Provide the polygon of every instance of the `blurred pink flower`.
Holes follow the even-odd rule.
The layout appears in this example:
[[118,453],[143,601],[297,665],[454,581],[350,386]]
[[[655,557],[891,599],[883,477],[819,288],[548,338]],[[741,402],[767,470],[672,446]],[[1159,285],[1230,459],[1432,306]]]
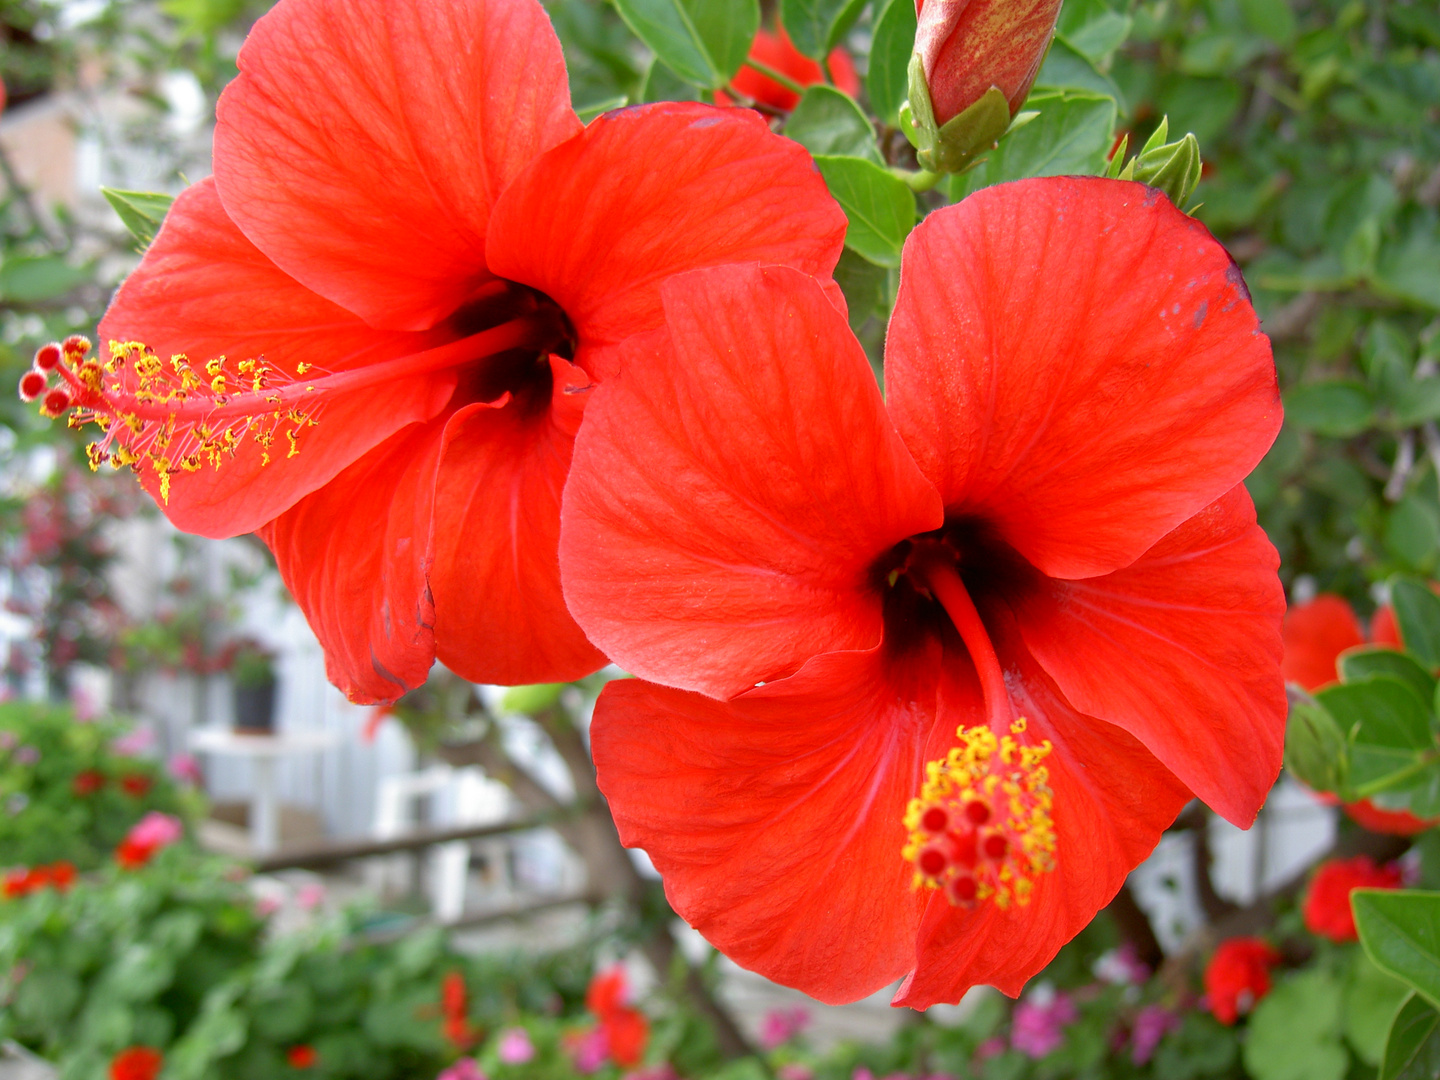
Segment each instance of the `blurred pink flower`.
[[1167,1033],[1179,1028],[1181,1021],[1177,1015],[1159,1005],[1147,1005],[1140,1010],[1136,1017],[1132,1033],[1132,1061],[1138,1066],[1142,1066],[1149,1062],[1159,1043]]
[[461,1058],[438,1075],[436,1080],[488,1080],[475,1058]]
[[814,1075],[813,1070],[803,1064],[795,1063],[788,1063],[778,1067],[775,1072],[779,1080],[813,1080]]
[[172,755],[166,768],[170,776],[176,780],[196,786],[200,786],[203,781],[203,774],[197,758],[193,755],[184,752]]
[[1144,983],[1149,977],[1151,971],[1139,958],[1135,947],[1128,942],[1106,952],[1096,961],[1094,968],[1095,975],[1104,982],[1119,985]]
[[113,752],[122,756],[137,756],[148,750],[155,744],[156,738],[154,731],[147,727],[138,727],[113,741],[111,747]]
[[1048,993],[1036,992],[1017,1004],[1012,1018],[1011,1046],[1034,1059],[1044,1058],[1064,1042],[1063,1027],[1079,1018],[1072,1000],[1065,993],[1053,992]]
[[810,1014],[802,1005],[791,1008],[769,1010],[763,1019],[759,1036],[759,1041],[764,1049],[771,1050],[790,1041],[799,1035],[811,1022]]
[[279,910],[283,906],[277,897],[269,895],[264,895],[256,898],[254,905],[255,912],[262,918],[267,918]]
[[977,1048],[975,1055],[977,1060],[982,1062],[1004,1053],[1006,1049],[1005,1040],[999,1036],[993,1036],[983,1041]]
[[128,842],[153,848],[160,848],[176,842],[183,836],[183,825],[177,817],[156,811],[150,811],[133,827],[127,837]]
[[17,764],[27,766],[35,764],[39,761],[41,756],[40,752],[36,747],[29,745],[23,745],[14,751],[13,758]]
[[87,723],[95,719],[100,713],[99,703],[93,695],[82,687],[75,687],[70,694],[70,701],[75,721],[83,723]]
[[609,1042],[603,1026],[596,1026],[567,1040],[575,1069],[579,1072],[587,1075],[595,1072],[607,1062],[609,1055]]
[[525,1028],[513,1027],[501,1032],[497,1053],[500,1061],[505,1064],[515,1065],[528,1063],[535,1057],[535,1049]]
[[662,1063],[623,1073],[622,1080],[682,1080],[667,1061]]
[[312,882],[302,885],[296,892],[296,903],[302,910],[310,911],[321,905],[326,897],[326,890],[322,884]]
[[18,741],[18,737],[14,732],[8,731],[0,731],[0,751],[8,751],[14,748]]

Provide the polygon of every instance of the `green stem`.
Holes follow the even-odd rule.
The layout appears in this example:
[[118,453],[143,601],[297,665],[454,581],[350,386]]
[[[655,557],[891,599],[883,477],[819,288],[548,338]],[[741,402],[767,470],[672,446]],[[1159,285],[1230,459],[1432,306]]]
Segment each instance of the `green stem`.
[[759,73],[798,95],[803,95],[806,87],[783,73],[758,61],[751,57],[746,59],[746,66],[750,67]]
[[916,171],[912,171],[897,167],[890,167],[890,173],[905,182],[912,191],[922,193],[933,189],[943,178],[944,174],[923,169]]

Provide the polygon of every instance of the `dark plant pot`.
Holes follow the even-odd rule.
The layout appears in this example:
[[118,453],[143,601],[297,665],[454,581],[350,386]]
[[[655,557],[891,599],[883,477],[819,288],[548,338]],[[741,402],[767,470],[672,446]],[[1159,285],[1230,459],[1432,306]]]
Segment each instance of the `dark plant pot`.
[[276,683],[272,682],[253,686],[234,686],[234,730],[248,733],[265,734],[273,733],[275,728],[275,711]]

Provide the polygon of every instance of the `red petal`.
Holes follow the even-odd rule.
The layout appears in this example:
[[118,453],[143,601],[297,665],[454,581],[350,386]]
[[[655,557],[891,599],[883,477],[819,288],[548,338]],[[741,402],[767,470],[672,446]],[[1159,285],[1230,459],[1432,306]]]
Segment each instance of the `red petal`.
[[929,680],[898,680],[877,650],[816,656],[799,674],[725,703],[631,679],[609,683],[596,706],[591,736],[599,780],[625,844],[646,849],[664,878],[667,896],[677,913],[738,964],[832,1004],[855,1000],[891,983],[910,967],[922,899],[911,890],[912,867],[902,859],[905,808],[918,789],[933,710],[936,650],[912,664],[914,675],[929,671]]
[[793,670],[816,653],[874,647],[881,635],[880,584],[874,577],[874,562],[901,539],[941,525],[940,504],[893,431],[865,356],[843,318],[815,281],[785,267],[730,266],[674,278],[663,290],[669,329],[632,340],[619,350],[623,372],[595,390],[577,445],[562,515],[561,564],[569,610],[599,648],[629,671],[655,681],[725,698]]
[[[1336,664],[1340,653],[1349,648],[1364,644],[1365,639],[1357,617],[1348,602],[1335,594],[1321,594],[1309,603],[1294,606],[1285,614],[1283,626],[1284,653],[1282,671],[1285,680],[1299,683],[1305,690],[1313,690],[1338,680]],[[1374,623],[1380,623],[1379,612]]]
[[1371,640],[1373,644],[1390,647],[1403,651],[1404,647],[1397,619],[1391,606],[1383,605],[1377,609],[1371,621]]
[[1028,646],[1074,707],[1128,730],[1200,798],[1238,827],[1249,827],[1280,770],[1287,703],[1279,669],[1284,595],[1275,572],[1279,558],[1255,520],[1253,505],[1243,486],[1238,487],[1169,535],[1130,567],[1105,577],[1073,582],[1043,581],[1011,600]]
[[497,195],[530,160],[582,130],[571,109],[561,47],[537,0],[458,0],[434,4],[387,3],[382,0],[287,0],[257,23],[239,56],[240,72],[222,96],[215,139],[215,169],[226,208],[250,238],[292,276],[377,326],[414,330],[430,328],[491,277],[485,266],[485,235]]
[[887,401],[901,434],[953,514],[981,516],[1045,574],[1077,578],[1107,573],[1134,561],[1164,535],[1237,484],[1261,458],[1280,427],[1281,411],[1272,357],[1235,265],[1202,225],[1178,211],[1158,192],[1134,183],[1068,176],[1016,182],[981,191],[928,217],[907,241],[899,295],[887,342]]
[[[1027,743],[1049,739],[1055,748],[1046,760],[1053,790],[1057,869],[1038,878],[1031,903],[1001,911],[992,901],[968,910],[953,905],[942,894],[932,892],[917,939],[914,970],[897,993],[893,1003],[922,1009],[939,1002],[956,1002],[971,985],[988,983],[1013,996],[1114,897],[1132,869],[1145,859],[1191,795],[1165,768],[1125,732],[1072,709],[1021,646],[1012,626],[996,636],[1016,711],[1028,720]],[[939,704],[951,727],[974,722],[967,692],[956,704],[947,685]],[[955,663],[947,652],[947,670],[954,671]]]
[[587,381],[573,366],[553,357],[554,391],[540,399],[515,399],[500,408],[479,405],[458,412],[448,425],[436,496],[436,557],[430,580],[437,616],[435,627],[437,655],[451,670],[474,682],[508,684],[569,681],[598,669],[606,660],[587,640],[569,615],[561,594],[557,551],[561,496],[587,395],[577,391]]
[[[493,272],[540,289],[564,307],[586,347],[607,345],[661,324],[660,283],[678,272],[735,262],[750,261],[788,265],[808,274],[829,275],[842,249],[846,221],[803,147],[772,133],[752,110],[722,109],[691,103],[661,103],[604,114],[589,125],[582,136],[550,151],[513,183],[495,207],[487,250]],[[584,348],[577,362],[594,372]]]
[[[212,179],[191,186],[177,199],[142,264],[122,285],[99,328],[101,340],[144,341],[162,357],[184,352],[197,364],[214,357],[264,357],[271,365],[293,376],[298,362],[314,363],[322,372],[353,369],[416,352],[439,343],[437,336],[378,331],[289,278],[241,234],[222,209]],[[214,537],[237,535],[260,527],[406,425],[433,417],[449,399],[456,381],[452,372],[396,380],[382,388],[328,396],[318,414],[322,422],[302,433],[299,455],[287,459],[282,447],[263,468],[261,448],[249,439],[222,466],[173,476],[165,513],[182,530]],[[159,501],[154,471],[142,465],[141,480]]]
[[388,703],[425,682],[434,659],[434,609],[424,577],[431,558],[431,515],[444,423],[443,419],[407,430],[371,452],[327,485],[266,526],[260,534],[272,551],[285,582],[325,650],[328,678],[357,704]]

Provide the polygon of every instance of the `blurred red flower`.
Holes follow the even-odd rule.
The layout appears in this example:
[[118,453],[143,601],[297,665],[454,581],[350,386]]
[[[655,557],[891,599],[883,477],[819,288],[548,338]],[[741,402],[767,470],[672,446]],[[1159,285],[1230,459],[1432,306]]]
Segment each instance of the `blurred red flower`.
[[1271,989],[1270,968],[1279,962],[1281,956],[1271,945],[1257,938],[1240,937],[1226,940],[1217,949],[1204,973],[1204,985],[1212,1014],[1225,1025],[1233,1025],[1241,1015],[1248,1014]]
[[95,770],[85,770],[76,774],[72,780],[72,791],[76,796],[85,797],[95,793],[104,786],[105,778],[101,773]]
[[597,387],[565,494],[561,557],[567,602],[592,641],[638,679],[612,681],[597,705],[592,733],[598,776],[625,842],[651,854],[677,912],[741,965],[829,1002],[855,1000],[907,973],[896,1003],[921,1008],[987,982],[1013,994],[1107,903],[1193,793],[1240,826],[1251,823],[1280,768],[1284,723],[1278,563],[1241,481],[1268,448],[1282,420],[1273,360],[1234,263],[1201,225],[1144,186],[1085,177],[1000,184],[931,214],[909,237],[886,344],[885,399],[844,317],[814,281],[784,268],[728,267],[675,278],[662,289],[667,327],[622,346],[623,378]]
[[148,794],[154,784],[151,777],[142,773],[133,773],[123,776],[120,780],[120,786],[126,794],[136,798],[141,798]]
[[290,1047],[287,1051],[287,1061],[292,1068],[299,1070],[311,1069],[318,1063],[318,1055],[314,1047],[307,1044],[301,1044]]
[[[804,88],[827,81],[820,64],[797,50],[782,26],[776,34],[761,28],[757,33],[749,52],[750,58],[786,76]],[[738,71],[731,83],[732,88],[758,102],[783,111],[793,110],[801,96],[747,64]],[[860,82],[852,60],[843,47],[836,47],[827,58],[827,65],[836,87],[852,97],[859,95]],[[735,100],[721,90],[715,94],[717,105],[735,105]]]
[[156,1080],[163,1064],[163,1055],[157,1050],[150,1047],[134,1046],[120,1052],[111,1061],[109,1067],[109,1080]]
[[[619,110],[582,125],[572,110],[561,45],[539,0],[282,0],[254,25],[218,107],[213,176],[190,186],[176,201],[140,266],[121,287],[100,328],[101,339],[145,343],[114,357],[61,363],[79,409],[115,417],[116,459],[132,463],[176,526],[211,537],[258,531],[324,647],[329,677],[357,703],[389,702],[423,682],[437,658],[468,680],[495,684],[569,680],[605,663],[570,617],[561,594],[556,551],[561,493],[592,382],[607,376],[607,354],[619,340],[660,324],[659,285],[676,272],[752,259],[828,276],[842,249],[846,221],[803,148],[772,133],[756,113],[674,101]],[[86,389],[107,361],[120,391]],[[182,373],[157,359],[186,354]]]
[[1400,887],[1402,880],[1399,867],[1392,864],[1379,868],[1369,857],[1361,855],[1347,860],[1332,859],[1322,863],[1313,876],[1302,906],[1302,912],[1306,928],[1317,935],[1339,944],[1359,940],[1350,903],[1350,892],[1357,888],[1395,889]]

